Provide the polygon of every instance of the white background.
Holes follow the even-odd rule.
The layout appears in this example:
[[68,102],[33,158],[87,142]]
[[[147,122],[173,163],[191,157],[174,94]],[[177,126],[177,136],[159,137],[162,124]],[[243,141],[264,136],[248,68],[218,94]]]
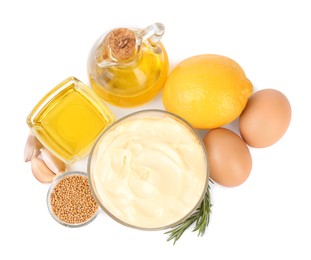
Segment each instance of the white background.
[[[0,225],[0,259],[174,259],[285,259],[311,259],[311,212],[310,208],[311,188],[310,153],[311,141],[310,116],[311,30],[311,10],[308,1],[167,1],[104,1],[0,1],[0,19],[1,131],[1,175],[0,198],[1,202]],[[72,75],[89,85],[86,70],[86,64],[88,53],[94,41],[104,32],[118,26],[129,25],[144,27],[155,22],[165,23],[166,31],[163,40],[170,58],[171,66],[190,56],[205,53],[222,54],[235,60],[242,66],[255,89],[274,88],[283,92],[288,98],[292,106],[292,120],[288,132],[276,145],[263,149],[251,149],[253,168],[250,178],[241,186],[234,188],[225,188],[215,184],[211,190],[213,203],[211,221],[205,236],[200,238],[188,230],[174,247],[171,242],[167,242],[163,231],[155,232],[140,231],[121,226],[102,212],[92,224],[82,228],[70,229],[57,224],[49,215],[46,205],[46,195],[49,185],[44,185],[36,181],[31,172],[30,165],[23,162],[24,146],[29,130],[25,122],[28,113],[44,94],[64,79]],[[132,109],[121,109],[110,107],[118,118],[134,111],[149,108],[163,108],[160,95],[147,105]],[[81,162],[76,168],[86,170],[85,163]],[[228,126],[236,131],[238,126],[236,122]]]

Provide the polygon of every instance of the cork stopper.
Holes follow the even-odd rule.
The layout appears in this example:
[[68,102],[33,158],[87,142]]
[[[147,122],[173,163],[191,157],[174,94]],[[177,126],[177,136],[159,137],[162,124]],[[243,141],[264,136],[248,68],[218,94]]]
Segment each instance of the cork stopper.
[[112,30],[108,36],[107,43],[113,57],[118,60],[121,61],[127,60],[131,58],[135,52],[136,48],[136,38],[134,32],[126,28],[120,28],[118,29]]

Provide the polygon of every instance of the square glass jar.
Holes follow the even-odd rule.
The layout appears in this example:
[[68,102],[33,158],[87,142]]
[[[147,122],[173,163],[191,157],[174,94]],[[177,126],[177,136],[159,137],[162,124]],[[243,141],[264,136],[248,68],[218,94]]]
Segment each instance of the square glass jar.
[[58,85],[43,97],[33,109],[27,118],[27,123],[30,128],[39,141],[57,157],[66,163],[73,163],[85,156],[90,150],[93,144],[97,138],[109,125],[115,121],[114,115],[112,113],[102,100],[97,96],[93,90],[74,77],[69,77]]

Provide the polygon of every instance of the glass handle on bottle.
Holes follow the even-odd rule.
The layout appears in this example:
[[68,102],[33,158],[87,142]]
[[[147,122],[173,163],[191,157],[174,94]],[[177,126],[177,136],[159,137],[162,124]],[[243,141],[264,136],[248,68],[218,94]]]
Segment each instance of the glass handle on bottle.
[[140,37],[142,41],[147,41],[152,45],[154,46],[155,45],[160,41],[164,33],[165,29],[164,25],[161,23],[155,23],[143,29],[140,33]]

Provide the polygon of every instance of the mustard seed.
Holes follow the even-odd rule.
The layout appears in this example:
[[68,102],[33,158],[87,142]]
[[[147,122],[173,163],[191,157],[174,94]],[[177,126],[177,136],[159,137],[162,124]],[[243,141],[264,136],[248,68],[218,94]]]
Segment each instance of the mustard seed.
[[56,218],[65,223],[74,225],[82,224],[86,222],[92,218],[96,214],[98,210],[98,205],[91,192],[88,181],[87,177],[82,175],[75,174],[73,175],[69,175],[62,178],[56,184],[53,189],[50,196],[50,207],[52,214],[54,214]]

